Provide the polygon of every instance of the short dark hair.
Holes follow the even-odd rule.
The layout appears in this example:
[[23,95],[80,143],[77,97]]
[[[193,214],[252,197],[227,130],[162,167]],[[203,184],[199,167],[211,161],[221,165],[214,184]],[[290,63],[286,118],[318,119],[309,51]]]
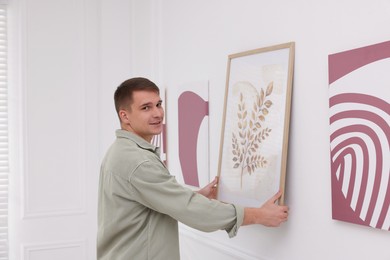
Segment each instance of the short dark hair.
[[115,107],[118,114],[119,114],[119,111],[125,107],[129,107],[133,100],[133,92],[136,91],[146,90],[147,91],[151,91],[155,92],[159,94],[159,89],[156,84],[151,81],[148,79],[140,77],[135,77],[137,78],[132,78],[125,81],[119,86],[117,88],[115,92],[114,97]]

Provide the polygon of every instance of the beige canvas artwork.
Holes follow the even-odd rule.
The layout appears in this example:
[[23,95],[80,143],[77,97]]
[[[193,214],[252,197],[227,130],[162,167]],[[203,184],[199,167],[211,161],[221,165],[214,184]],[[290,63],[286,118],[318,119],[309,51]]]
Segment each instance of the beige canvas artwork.
[[[258,206],[265,201],[279,190],[284,190],[284,185],[286,168],[289,120],[291,99],[292,72],[294,48],[294,42],[280,45],[229,55],[225,98],[224,119],[221,137],[220,155],[218,172],[220,179],[218,190],[218,199],[228,202],[236,203],[246,206]],[[279,203],[283,203],[284,197]]]

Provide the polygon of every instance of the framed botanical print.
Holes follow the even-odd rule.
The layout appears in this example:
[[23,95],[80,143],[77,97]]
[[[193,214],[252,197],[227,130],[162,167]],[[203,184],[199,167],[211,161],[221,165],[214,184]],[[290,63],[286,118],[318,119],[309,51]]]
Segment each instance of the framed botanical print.
[[218,171],[219,180],[218,189],[218,200],[248,206],[258,207],[280,190],[284,193],[277,203],[284,204],[284,196],[286,172],[290,115],[295,45],[293,41],[288,43],[257,49],[229,55],[228,60],[226,85]]

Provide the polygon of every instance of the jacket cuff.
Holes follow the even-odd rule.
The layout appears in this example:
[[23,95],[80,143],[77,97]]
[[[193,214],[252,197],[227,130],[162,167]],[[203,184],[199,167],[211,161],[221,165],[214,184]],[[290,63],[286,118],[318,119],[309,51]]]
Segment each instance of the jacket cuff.
[[233,227],[228,230],[226,230],[229,236],[229,238],[232,238],[237,235],[238,230],[242,224],[243,223],[244,215],[244,207],[237,205],[232,204],[236,212],[236,222],[233,226]]

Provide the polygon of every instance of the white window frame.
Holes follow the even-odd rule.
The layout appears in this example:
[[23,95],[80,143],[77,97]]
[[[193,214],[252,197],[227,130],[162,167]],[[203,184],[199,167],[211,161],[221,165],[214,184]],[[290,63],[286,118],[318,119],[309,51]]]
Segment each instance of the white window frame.
[[8,191],[9,181],[9,114],[8,75],[8,13],[6,1],[0,1],[0,260],[9,260],[9,227],[8,223],[9,201]]

